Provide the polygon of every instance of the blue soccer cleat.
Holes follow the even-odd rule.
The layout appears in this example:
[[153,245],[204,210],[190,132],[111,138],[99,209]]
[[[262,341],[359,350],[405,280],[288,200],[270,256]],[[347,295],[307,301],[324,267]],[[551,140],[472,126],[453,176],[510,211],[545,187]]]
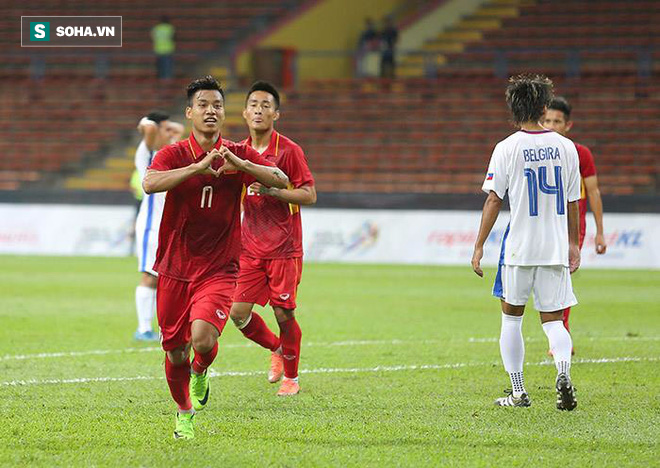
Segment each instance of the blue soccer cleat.
[[159,335],[153,331],[149,331],[141,333],[137,330],[134,334],[134,339],[138,341],[159,341]]

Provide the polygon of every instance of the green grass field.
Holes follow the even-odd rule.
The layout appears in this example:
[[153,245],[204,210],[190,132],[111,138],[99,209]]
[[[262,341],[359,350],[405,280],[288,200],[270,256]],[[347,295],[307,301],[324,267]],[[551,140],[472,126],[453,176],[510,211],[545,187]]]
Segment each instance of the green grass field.
[[[660,271],[581,271],[573,278],[580,305],[574,309],[572,321],[576,358],[572,373],[578,392],[579,407],[571,413],[555,410],[554,369],[546,357],[547,343],[535,311],[529,309],[525,320],[527,385],[533,401],[532,408],[496,408],[492,402],[510,384],[499,359],[500,306],[490,295],[493,270],[482,281],[467,268],[382,266],[306,265],[299,297],[299,319],[303,332],[301,394],[294,398],[276,398],[277,386],[266,383],[269,353],[247,342],[230,323],[221,338],[208,407],[197,415],[195,441],[172,440],[175,408],[164,380],[163,355],[155,345],[132,342],[135,327],[134,290],[137,279],[134,259],[15,257],[0,257],[0,441],[0,463],[4,466],[442,466],[658,466],[658,441],[660,437]],[[272,312],[263,315],[274,326]]]

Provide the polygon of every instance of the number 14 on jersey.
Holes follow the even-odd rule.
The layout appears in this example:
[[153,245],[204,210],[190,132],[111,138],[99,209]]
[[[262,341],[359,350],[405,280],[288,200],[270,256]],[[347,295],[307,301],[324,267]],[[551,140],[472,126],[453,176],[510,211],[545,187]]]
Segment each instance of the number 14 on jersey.
[[555,186],[548,184],[547,171],[547,166],[539,166],[538,173],[532,168],[524,168],[524,175],[527,181],[528,196],[529,202],[529,215],[533,217],[538,216],[539,212],[538,202],[539,198],[539,192],[550,195],[556,196],[556,211],[558,215],[565,215],[564,196],[564,192],[562,179],[561,166],[554,166],[554,174]]

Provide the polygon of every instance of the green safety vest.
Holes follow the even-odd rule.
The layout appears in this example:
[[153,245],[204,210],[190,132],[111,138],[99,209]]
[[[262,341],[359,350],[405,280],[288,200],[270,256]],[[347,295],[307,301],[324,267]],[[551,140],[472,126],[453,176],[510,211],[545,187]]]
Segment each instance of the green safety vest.
[[144,194],[142,186],[142,180],[139,173],[137,169],[135,169],[131,176],[130,182],[130,186],[136,199],[142,201]]
[[174,53],[175,49],[174,34],[175,30],[174,26],[168,23],[161,23],[153,27],[151,33],[152,41],[153,39],[154,52],[159,55],[165,55]]

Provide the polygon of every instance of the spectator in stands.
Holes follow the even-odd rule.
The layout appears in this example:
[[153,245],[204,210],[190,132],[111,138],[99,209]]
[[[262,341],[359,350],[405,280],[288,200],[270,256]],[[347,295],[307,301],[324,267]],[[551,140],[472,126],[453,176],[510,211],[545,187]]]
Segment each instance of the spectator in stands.
[[359,48],[364,50],[365,49],[370,49],[376,46],[378,38],[378,33],[376,29],[375,23],[372,18],[367,17],[365,20],[365,29],[360,36],[359,43]]
[[173,68],[173,56],[175,49],[175,27],[171,24],[168,16],[162,16],[159,24],[153,27],[151,31],[151,35],[153,43],[154,52],[156,56],[157,77],[161,79],[167,79],[172,78],[174,73]]
[[388,15],[384,19],[384,27],[380,34],[382,54],[381,57],[381,78],[389,78],[391,79],[395,77],[395,50],[398,39],[398,31],[395,25],[392,17]]
[[[365,18],[365,29],[361,34],[359,40],[356,60],[357,74],[359,77],[374,76],[378,73],[378,65],[379,35],[375,23],[372,18]],[[375,64],[373,67],[369,65],[375,58]]]

